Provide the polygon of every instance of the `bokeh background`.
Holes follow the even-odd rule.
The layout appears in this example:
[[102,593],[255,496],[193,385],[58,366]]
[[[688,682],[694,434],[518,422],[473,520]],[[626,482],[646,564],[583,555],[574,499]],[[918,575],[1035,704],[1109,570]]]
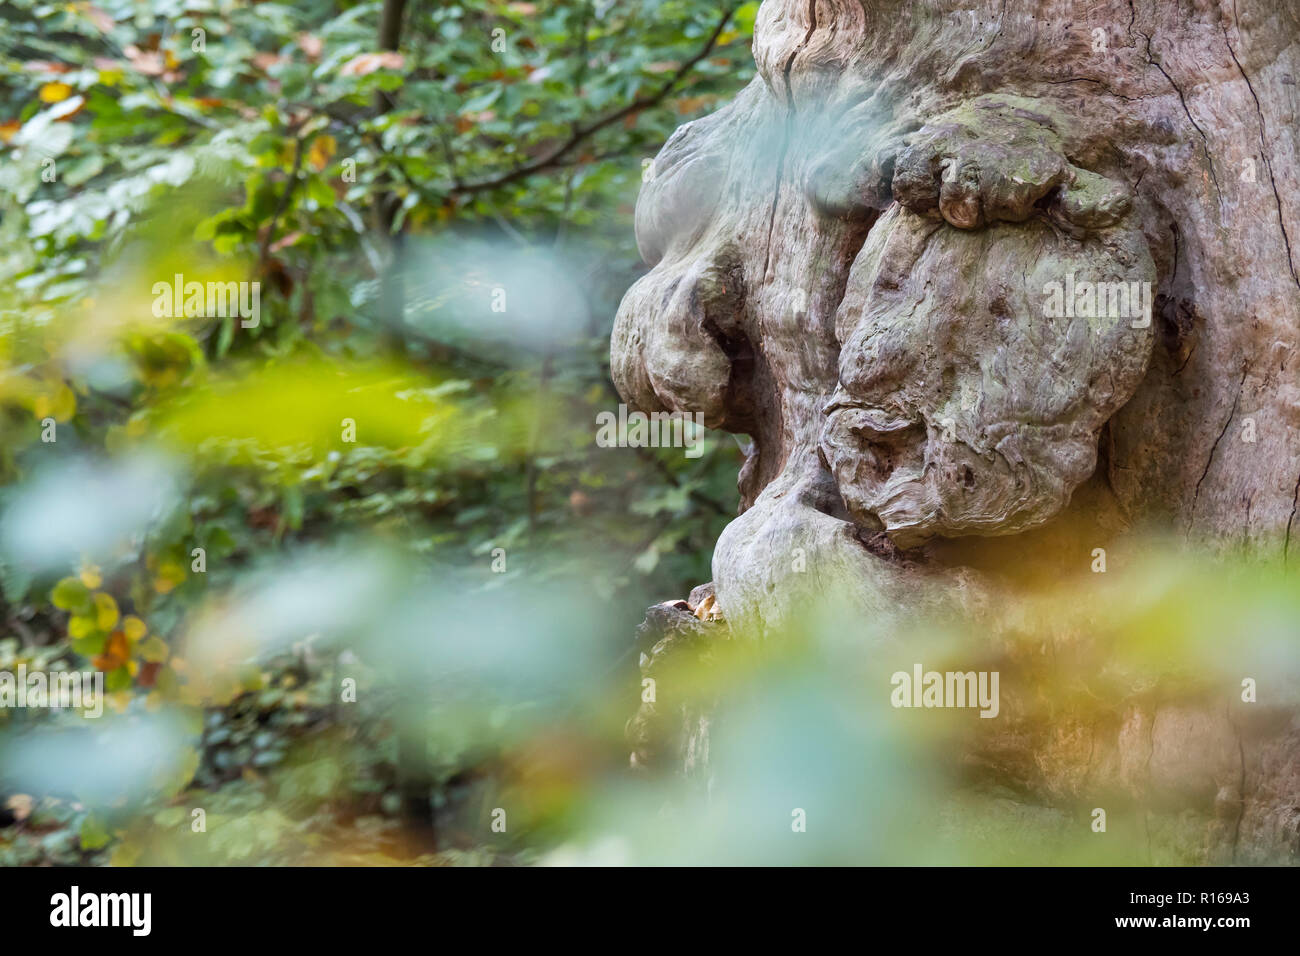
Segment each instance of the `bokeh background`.
[[[595,414],[618,407],[608,372],[608,336],[619,297],[640,272],[631,214],[645,165],[679,123],[709,111],[753,75],[748,45],[755,9],[698,2],[592,3],[107,2],[52,5],[19,0],[0,9],[0,521],[0,667],[103,668],[112,697],[111,713],[90,731],[65,714],[2,710],[0,863],[126,860],[191,850],[152,846],[137,830],[191,832],[188,807],[208,807],[210,840],[177,862],[283,862],[342,851],[409,857],[430,847],[405,845],[397,760],[401,721],[421,721],[433,802],[454,803],[521,727],[586,720],[587,701],[636,672],[631,637],[645,607],[707,580],[711,543],[735,509],[739,447],[729,435],[710,435],[699,459],[675,449],[599,449]],[[155,317],[153,286],[178,274],[196,282],[260,282],[260,324],[244,329],[238,317]],[[522,818],[481,855],[514,857]],[[627,763],[616,735],[583,759]],[[338,685],[358,681],[357,703],[342,703]],[[40,441],[45,420],[56,421],[55,442]],[[59,753],[43,734],[68,730]],[[355,421],[356,441],[343,441],[342,420]],[[438,848],[467,844],[439,833]]]
[[[737,507],[738,440],[711,431],[697,459],[678,449],[598,448],[596,413],[618,408],[608,369],[608,336],[619,297],[640,273],[631,216],[645,165],[679,124],[718,108],[754,75],[749,43],[757,6],[674,0],[521,3],[114,0],[54,4],[14,0],[0,7],[0,669],[102,670],[110,696],[104,717],[0,708],[0,864],[323,864],[1152,862],[1146,839],[1092,839],[1086,806],[1038,804],[972,777],[951,755],[974,713],[892,711],[888,683],[898,639],[834,608],[808,608],[799,632],[759,647],[733,641],[680,680],[721,716],[709,789],[668,769],[631,773],[624,727],[642,700],[636,627],[647,608],[709,580],[712,544]],[[1089,696],[1110,707],[1105,674],[1175,664],[1194,682],[1237,679],[1242,659],[1221,660],[1225,629],[1260,668],[1295,669],[1296,591],[1279,571],[1240,568],[1239,588],[1178,547],[1154,546],[1099,598],[1095,578],[1054,582],[1018,609],[1027,641],[1042,621],[1105,633],[1119,656],[1044,681],[1040,702]],[[260,321],[246,329],[237,316],[156,315],[154,284],[184,281],[260,283]],[[953,621],[927,629],[928,663],[983,639]],[[796,807],[811,821],[805,833],[791,829]]]

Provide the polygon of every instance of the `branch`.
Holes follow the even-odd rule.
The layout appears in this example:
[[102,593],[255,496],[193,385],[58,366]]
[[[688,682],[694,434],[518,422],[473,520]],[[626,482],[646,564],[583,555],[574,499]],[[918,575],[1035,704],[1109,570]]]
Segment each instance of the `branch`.
[[[429,186],[417,180],[406,167],[402,157],[384,145],[381,135],[372,130],[365,129],[351,116],[326,108],[323,114],[348,127],[357,137],[373,146],[395,169],[410,189],[432,206],[443,206],[446,200],[462,191],[463,187],[452,172],[453,181],[445,186],[431,187],[445,190],[441,192],[433,192]],[[568,159],[551,163],[552,168],[563,168],[589,163],[600,163],[622,155],[616,149],[579,159]],[[448,144],[443,144],[450,170],[452,167],[452,159]]]
[[[379,49],[389,51],[397,51],[399,48],[403,17],[407,0],[384,0],[381,12],[381,19],[378,38]],[[395,104],[392,96],[384,91],[377,91],[376,104],[378,111],[382,113],[391,110]]]
[[259,256],[259,268],[264,267],[281,218],[287,210],[293,193],[299,184],[304,148],[303,140],[295,135],[295,150],[292,167],[287,184],[277,203],[261,245]]
[[636,99],[618,110],[588,125],[576,127],[567,139],[543,155],[508,172],[490,179],[460,185],[452,191],[459,193],[470,193],[494,189],[541,171],[560,165],[566,154],[592,135],[634,113],[656,105],[673,92],[692,70],[711,53],[736,7],[727,8],[709,36],[704,46],[672,75],[666,83],[653,93]]
[[[648,448],[636,447],[637,456],[651,465],[675,488],[682,489],[683,485],[676,474]],[[724,504],[694,488],[685,489],[688,497],[698,504],[709,508],[725,517],[731,518],[735,516],[734,509],[728,509]]]

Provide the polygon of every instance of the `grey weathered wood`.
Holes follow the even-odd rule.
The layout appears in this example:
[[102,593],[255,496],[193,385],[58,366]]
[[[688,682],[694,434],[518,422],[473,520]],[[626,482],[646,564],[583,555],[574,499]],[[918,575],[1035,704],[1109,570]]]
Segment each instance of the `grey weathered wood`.
[[[624,297],[612,339],[612,372],[622,396],[644,411],[700,412],[708,425],[752,435],[752,450],[741,474],[742,513],[720,537],[712,564],[718,601],[737,634],[773,632],[802,600],[846,599],[874,621],[950,602],[976,609],[1001,599],[987,575],[1020,575],[1031,553],[1037,575],[1079,571],[1095,546],[1122,551],[1132,531],[1151,526],[1221,550],[1282,559],[1300,546],[1300,257],[1300,7],[1286,0],[765,0],[753,39],[759,75],[723,110],[679,128],[656,159],[636,207],[637,243],[652,269]],[[1112,752],[1112,763],[1073,767],[1071,779],[1125,780],[1143,794],[1160,788],[1152,775],[1196,777],[1209,754],[1227,753],[1210,778],[1240,777],[1210,801],[1258,851],[1295,846],[1300,786],[1294,733],[1236,729],[1223,701],[1177,709],[1134,702],[1115,726],[1091,727],[1093,757]],[[1048,314],[1045,288],[1070,273],[1089,281],[1151,283],[1152,325]],[[1131,773],[1142,751],[1163,771]],[[1047,744],[1019,737],[1037,755]]]

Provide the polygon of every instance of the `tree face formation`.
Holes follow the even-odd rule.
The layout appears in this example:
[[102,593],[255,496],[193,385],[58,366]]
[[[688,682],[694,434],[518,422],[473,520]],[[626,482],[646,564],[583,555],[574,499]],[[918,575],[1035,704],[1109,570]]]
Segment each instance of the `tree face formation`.
[[1003,566],[1010,549],[1032,546],[1043,561],[1066,563],[1139,527],[1157,527],[1203,540],[1244,542],[1255,553],[1280,556],[1289,546],[1300,474],[1300,294],[1290,242],[1300,231],[1295,162],[1299,15],[1284,4],[1089,4],[1086,13],[1065,2],[765,2],[758,15],[753,50],[760,75],[722,111],[680,127],[648,170],[636,211],[638,247],[654,268],[626,294],[613,332],[612,369],[621,395],[642,410],[700,413],[705,423],[754,437],[741,479],[742,513],[724,533],[713,556],[717,601],[730,619],[771,619],[775,592],[790,585],[793,552],[831,576],[847,574],[866,607],[894,606],[899,581],[916,604],[915,582]]
[[[712,561],[716,638],[783,638],[838,610],[834,643],[863,665],[919,652],[951,619],[965,622],[956,657],[1002,674],[1000,719],[981,722],[946,759],[1044,806],[1137,807],[1152,857],[1247,863],[1295,858],[1296,736],[1283,728],[1296,704],[1287,694],[1258,709],[1245,651],[1210,665],[1192,649],[1192,621],[1172,626],[1169,648],[1133,663],[1141,632],[1109,628],[1106,608],[1059,586],[1115,570],[1134,588],[1144,541],[1157,539],[1287,566],[1300,488],[1300,299],[1293,239],[1300,234],[1297,152],[1300,10],[1289,4],[922,0],[766,0],[757,16],[753,49],[760,74],[725,109],[680,128],[654,162],[636,208],[637,243],[652,269],[624,297],[612,338],[612,372],[622,396],[639,409],[702,413],[705,424],[753,437],[740,479],[741,513],[721,534]],[[660,754],[708,753],[707,713],[659,707],[675,719]],[[667,626],[644,672],[653,676],[667,649],[695,647],[689,610]],[[638,760],[654,759],[641,714]],[[699,758],[680,766],[699,777]],[[1231,624],[1244,642],[1256,631]]]

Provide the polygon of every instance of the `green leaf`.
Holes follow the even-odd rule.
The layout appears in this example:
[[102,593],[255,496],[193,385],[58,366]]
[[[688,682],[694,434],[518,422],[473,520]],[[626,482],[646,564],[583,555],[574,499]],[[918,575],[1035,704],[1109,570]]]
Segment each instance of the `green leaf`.
[[107,635],[101,632],[72,640],[72,648],[78,654],[84,657],[93,657],[102,653],[107,640]]
[[333,208],[336,200],[334,192],[320,176],[312,176],[307,181],[307,195],[323,208]]
[[83,849],[92,851],[102,848],[111,840],[112,836],[105,825],[94,813],[88,815],[83,819],[80,829],[80,842]]
[[141,644],[140,653],[145,662],[158,663],[165,661],[169,654],[168,644],[156,635],[152,635]]
[[55,607],[73,612],[82,613],[89,611],[91,604],[91,591],[76,577],[68,577],[59,581],[51,591],[51,601]]

